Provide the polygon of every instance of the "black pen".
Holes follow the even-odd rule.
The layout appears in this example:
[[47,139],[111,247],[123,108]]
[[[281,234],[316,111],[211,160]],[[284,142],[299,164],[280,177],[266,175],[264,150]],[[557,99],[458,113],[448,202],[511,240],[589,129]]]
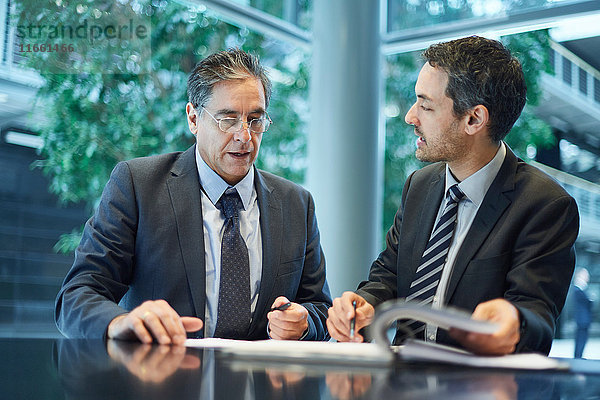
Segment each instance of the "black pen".
[[273,307],[269,310],[271,311],[275,311],[280,310],[278,311],[283,311],[290,307],[293,304],[290,302],[288,302],[276,307]]
[[353,339],[354,339],[355,330],[356,314],[356,307],[357,303],[355,299],[352,303],[354,311],[354,313],[353,317],[350,322],[350,338]]

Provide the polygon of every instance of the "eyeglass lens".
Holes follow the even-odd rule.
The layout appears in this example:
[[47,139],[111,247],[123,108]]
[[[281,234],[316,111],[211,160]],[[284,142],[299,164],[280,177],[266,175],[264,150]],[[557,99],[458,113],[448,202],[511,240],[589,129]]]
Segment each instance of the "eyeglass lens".
[[[220,129],[228,133],[235,133],[241,130],[243,126],[242,120],[235,118],[224,118],[219,120],[219,125]],[[270,124],[269,120],[265,118],[251,120],[248,124],[250,131],[257,133],[261,133],[265,132],[269,128]]]

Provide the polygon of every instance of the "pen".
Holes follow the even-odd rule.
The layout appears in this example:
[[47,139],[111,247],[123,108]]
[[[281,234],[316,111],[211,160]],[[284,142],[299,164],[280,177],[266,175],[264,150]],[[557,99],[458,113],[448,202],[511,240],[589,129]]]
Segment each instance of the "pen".
[[354,313],[353,317],[350,322],[350,338],[353,339],[354,339],[355,330],[356,314],[356,301],[355,299],[352,303],[354,311]]
[[273,307],[269,310],[271,311],[275,311],[280,310],[278,311],[283,311],[290,307],[292,303],[290,302],[288,302],[276,307]]

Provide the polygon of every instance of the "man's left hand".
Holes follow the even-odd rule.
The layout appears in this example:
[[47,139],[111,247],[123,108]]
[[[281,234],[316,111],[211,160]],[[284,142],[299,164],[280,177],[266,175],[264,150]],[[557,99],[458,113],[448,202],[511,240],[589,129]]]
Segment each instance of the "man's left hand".
[[519,313],[515,306],[503,298],[498,298],[479,304],[475,309],[472,315],[472,319],[490,321],[498,324],[499,328],[494,334],[483,334],[464,331],[454,328],[450,329],[450,335],[468,350],[478,354],[491,355],[504,355],[514,352],[520,339],[520,322]]
[[[269,334],[272,339],[289,340],[296,340],[300,339],[308,328],[308,310],[300,304],[292,302],[288,308],[282,311],[278,310],[274,311],[270,311],[267,315],[270,330]],[[280,306],[289,302],[287,298],[283,296],[279,296],[272,304],[272,308]]]

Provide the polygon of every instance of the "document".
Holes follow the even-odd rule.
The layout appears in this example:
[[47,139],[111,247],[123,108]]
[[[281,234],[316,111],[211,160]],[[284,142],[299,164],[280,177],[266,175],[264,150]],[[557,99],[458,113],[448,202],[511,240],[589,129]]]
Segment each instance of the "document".
[[186,346],[190,347],[219,349],[220,352],[237,359],[272,360],[305,363],[320,363],[389,368],[398,362],[446,363],[475,367],[534,370],[555,369],[569,369],[568,363],[538,354],[530,353],[513,354],[502,356],[479,356],[464,350],[420,340],[408,340],[401,346],[391,346],[387,337],[387,332],[393,322],[403,319],[414,319],[446,329],[453,327],[469,331],[492,334],[499,328],[498,324],[470,319],[470,314],[454,309],[434,309],[409,303],[399,300],[395,300],[383,304],[377,311],[370,328],[370,332],[376,343],[350,343],[270,340],[254,341],[209,338],[205,339],[187,339]]
[[560,370],[569,368],[568,363],[541,355],[532,353],[516,354],[501,356],[481,356],[459,349],[434,343],[415,340],[409,340],[404,345],[387,347],[374,343],[350,343],[270,340],[256,341],[249,341],[206,338],[208,339],[188,339],[185,345],[189,347],[218,349],[223,353],[237,359],[272,360],[305,363],[318,363],[339,364],[376,367],[390,367],[396,362],[418,362],[454,364],[475,367],[535,370],[556,369]]
[[542,370],[552,369],[561,370],[565,370],[569,369],[569,363],[544,356],[540,354],[532,353],[511,354],[502,356],[486,356],[476,355],[461,349],[429,342],[413,340],[408,340],[404,345],[391,347],[393,351],[398,354],[399,358],[406,361],[429,362],[437,362],[476,367],[507,369]]
[[356,364],[386,367],[392,364],[394,359],[394,353],[388,349],[374,343],[348,343],[280,340],[247,341],[224,339],[208,339],[189,339],[185,342],[187,347],[217,348],[223,353],[231,355],[237,358],[272,359],[287,360],[297,362],[325,362],[335,364]]

